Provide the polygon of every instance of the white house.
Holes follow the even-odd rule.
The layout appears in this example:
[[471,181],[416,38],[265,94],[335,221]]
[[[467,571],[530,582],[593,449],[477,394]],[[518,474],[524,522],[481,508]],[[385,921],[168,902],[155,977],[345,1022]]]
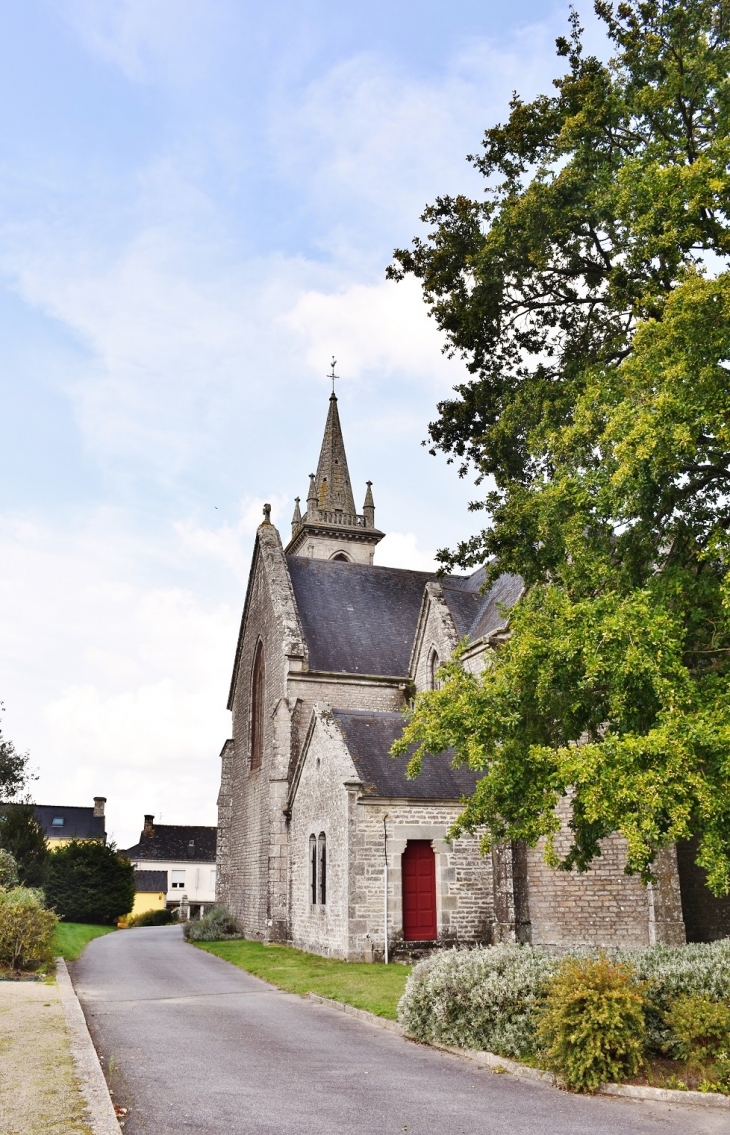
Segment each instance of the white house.
[[145,815],[143,828],[138,844],[122,852],[138,871],[162,871],[167,873],[168,888],[166,896],[166,906],[170,909],[189,908],[189,917],[196,918],[215,902],[216,876],[216,827],[154,824],[154,815]]

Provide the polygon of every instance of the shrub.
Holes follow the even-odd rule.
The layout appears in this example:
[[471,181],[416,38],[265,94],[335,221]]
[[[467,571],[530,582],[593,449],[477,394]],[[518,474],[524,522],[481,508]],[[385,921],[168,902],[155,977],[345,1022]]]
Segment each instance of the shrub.
[[676,1000],[666,1015],[667,1023],[671,1031],[675,1053],[680,1059],[696,1062],[703,1065],[730,1057],[730,1005],[712,1001],[708,997],[684,996]]
[[53,935],[58,919],[55,913],[45,908],[42,895],[39,891],[22,886],[9,891],[0,891],[0,965],[14,969],[35,969],[52,962]]
[[164,908],[162,909],[149,910],[134,916],[130,916],[126,921],[127,927],[134,928],[132,927],[154,926],[167,925],[173,921],[174,915],[172,911]]
[[19,883],[18,869],[16,861],[13,855],[7,850],[0,848],[0,889],[8,890],[17,887]]
[[73,841],[53,852],[50,857],[45,890],[48,904],[68,921],[97,924],[112,924],[132,910],[135,895],[134,870],[129,860],[118,854],[114,846],[95,840]]
[[183,928],[186,939],[197,941],[215,941],[242,937],[236,919],[222,906],[215,906],[198,920],[185,923]]
[[455,949],[434,954],[417,965],[409,977],[398,1010],[399,1021],[407,1032],[421,1040],[477,1049],[486,1049],[507,1056],[525,1056],[533,1050],[535,1030],[535,1009],[544,995],[548,980],[558,967],[560,960],[544,952],[512,944],[503,944],[492,947],[479,947],[468,950]]
[[37,818],[34,804],[24,803],[5,804],[0,811],[0,846],[11,853],[15,859],[18,867],[19,880],[22,885],[31,888],[40,887],[44,885],[49,853],[43,829]]
[[546,1065],[558,1074],[569,1088],[580,1091],[594,1091],[606,1082],[617,1082],[637,1074],[642,1065],[645,1038],[643,993],[630,968],[603,957],[566,958],[548,985],[547,995],[538,1020],[537,1040],[542,1049]]
[[659,945],[642,949],[610,952],[612,959],[630,964],[639,980],[646,985],[646,1020],[648,1044],[651,1051],[671,1054],[673,1041],[666,1017],[677,998],[685,996],[705,997],[712,1001],[730,1002],[730,939],[709,943],[694,943],[676,947]]

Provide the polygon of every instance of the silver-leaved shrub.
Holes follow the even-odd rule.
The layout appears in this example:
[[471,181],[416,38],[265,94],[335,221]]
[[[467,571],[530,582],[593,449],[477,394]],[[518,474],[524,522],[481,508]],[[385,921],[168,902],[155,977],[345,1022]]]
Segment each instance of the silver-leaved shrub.
[[421,1040],[475,1049],[484,1049],[508,1056],[520,1057],[531,1050],[535,1029],[535,1009],[542,999],[547,981],[556,970],[561,959],[544,951],[507,944],[492,947],[448,950],[434,954],[417,965],[409,977],[398,1010],[399,1021],[407,1032]]
[[[596,956],[598,951],[575,951],[570,955],[514,944],[441,951],[419,963],[411,973],[398,1008],[399,1021],[407,1032],[420,1040],[491,1051],[504,1056],[524,1057],[533,1051],[537,1016],[548,982],[566,956]],[[672,1001],[680,995],[708,996],[711,1000],[730,1002],[730,939],[710,944],[692,944],[678,947],[658,946],[641,949],[607,951],[611,959],[631,965],[638,981],[646,982],[647,1012],[647,1041],[652,1048],[662,1049],[669,1038],[664,1016]]]

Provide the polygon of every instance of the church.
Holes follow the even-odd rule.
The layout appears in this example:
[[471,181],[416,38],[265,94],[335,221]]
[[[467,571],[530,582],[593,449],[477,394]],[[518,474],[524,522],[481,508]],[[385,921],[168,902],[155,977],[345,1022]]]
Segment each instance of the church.
[[513,843],[482,856],[477,835],[448,841],[448,830],[476,782],[476,773],[452,766],[448,753],[428,758],[419,777],[407,779],[404,760],[392,759],[389,749],[403,728],[403,712],[416,692],[434,687],[440,663],[466,638],[463,664],[478,673],[508,632],[508,611],[522,593],[522,580],[505,574],[485,592],[483,569],[469,575],[446,575],[374,565],[374,552],[384,533],[376,526],[372,482],[367,481],[361,513],[356,510],[335,392],[331,394],[316,474],[311,474],[304,514],[297,497],[289,540],[285,547],[266,506],[256,537],[229,695],[233,734],[221,750],[216,899],[234,912],[248,938],[290,944],[318,954],[356,961],[415,957],[436,947],[516,940],[551,946],[637,946],[730,934],[730,909],[708,911],[697,900],[702,881],[680,886],[680,860],[674,848],[664,851],[656,865],[657,882],[648,887],[624,873],[625,847],[618,835],[602,841],[601,856],[585,874],[556,872],[544,864],[541,849]]

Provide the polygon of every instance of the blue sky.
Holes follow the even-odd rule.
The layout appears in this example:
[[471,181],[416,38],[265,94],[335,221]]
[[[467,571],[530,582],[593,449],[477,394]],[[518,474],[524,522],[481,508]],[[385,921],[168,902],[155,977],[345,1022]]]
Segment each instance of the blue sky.
[[[447,360],[415,286],[384,282],[390,253],[418,232],[421,208],[441,192],[479,192],[478,179],[464,157],[477,148],[484,128],[504,118],[511,90],[533,96],[562,71],[553,39],[565,30],[568,4],[472,2],[249,3],[220,0],[8,0],[0,3],[0,332],[2,336],[0,482],[0,696],[6,707],[4,727],[41,772],[34,796],[44,803],[81,804],[107,794],[111,829],[122,847],[135,839],[146,811],[167,822],[214,823],[219,750],[230,729],[225,703],[252,539],[265,499],[286,536],[295,494],[304,497],[326,417],[328,359],[338,357],[340,409],[357,503],[372,478],[379,525],[387,531],[379,562],[427,567],[435,550],[472,531],[469,485],[420,446],[437,401],[465,374],[459,361]],[[588,42],[603,44],[588,13]]]

